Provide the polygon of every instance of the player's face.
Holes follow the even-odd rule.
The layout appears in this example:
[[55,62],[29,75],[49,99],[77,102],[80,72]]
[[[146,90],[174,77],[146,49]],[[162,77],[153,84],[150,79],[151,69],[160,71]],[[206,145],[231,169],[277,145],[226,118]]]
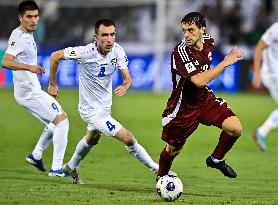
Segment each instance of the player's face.
[[115,35],[116,33],[115,28],[113,25],[107,27],[103,25],[100,25],[98,32],[98,33],[95,34],[94,37],[96,41],[98,49],[100,53],[105,55],[111,51],[115,41]]
[[22,28],[23,29],[28,32],[32,32],[36,30],[39,18],[39,15],[38,10],[28,10],[22,15],[24,16],[19,15],[19,19],[21,24],[20,24]]
[[197,43],[202,41],[202,37],[204,33],[205,29],[206,28],[198,28],[195,23],[194,21],[192,24],[182,24],[182,29],[186,44],[187,45],[192,47],[196,46]]

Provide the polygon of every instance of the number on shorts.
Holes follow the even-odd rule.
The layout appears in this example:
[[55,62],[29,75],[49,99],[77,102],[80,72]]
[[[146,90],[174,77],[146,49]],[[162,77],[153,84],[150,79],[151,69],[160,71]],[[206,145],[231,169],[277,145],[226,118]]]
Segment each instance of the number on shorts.
[[58,113],[59,111],[59,110],[56,104],[54,103],[52,103],[52,107],[55,111],[56,109]]
[[105,75],[105,67],[101,67],[100,70],[99,74],[97,75],[100,77],[104,77]]
[[114,129],[115,129],[115,125],[114,125],[109,121],[107,121],[106,124],[110,132]]

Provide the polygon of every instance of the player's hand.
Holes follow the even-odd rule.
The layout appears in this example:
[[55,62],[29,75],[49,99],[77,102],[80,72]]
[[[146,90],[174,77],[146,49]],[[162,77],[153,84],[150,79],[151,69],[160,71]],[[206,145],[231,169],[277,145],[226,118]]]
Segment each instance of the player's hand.
[[123,96],[127,91],[127,89],[123,86],[119,86],[115,88],[114,93],[116,96]]
[[243,59],[243,52],[241,48],[235,47],[233,48],[232,48],[229,54],[225,56],[224,60],[223,60],[226,66],[226,67],[231,65],[237,62],[238,61]]
[[37,74],[45,73],[45,69],[38,65],[30,65],[29,67],[29,71]]
[[49,83],[48,89],[48,93],[53,96],[55,97],[59,97],[58,94],[59,94],[59,90],[57,85],[50,85]]
[[254,72],[253,78],[252,79],[252,83],[253,87],[258,88],[260,88],[262,83],[261,81],[261,77],[259,72]]

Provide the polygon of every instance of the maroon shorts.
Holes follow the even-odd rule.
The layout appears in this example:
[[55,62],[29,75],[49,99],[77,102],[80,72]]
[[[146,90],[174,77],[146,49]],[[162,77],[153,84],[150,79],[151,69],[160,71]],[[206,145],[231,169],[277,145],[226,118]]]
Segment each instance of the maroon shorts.
[[230,117],[235,115],[227,104],[223,99],[219,98],[215,98],[214,100],[206,103],[197,108],[183,107],[181,106],[179,111],[177,113],[176,117],[169,122],[165,125],[163,127],[162,135],[161,139],[171,145],[177,148],[183,146],[186,140],[197,128],[200,123],[207,126],[211,126],[212,125],[222,129],[222,124],[224,120]]

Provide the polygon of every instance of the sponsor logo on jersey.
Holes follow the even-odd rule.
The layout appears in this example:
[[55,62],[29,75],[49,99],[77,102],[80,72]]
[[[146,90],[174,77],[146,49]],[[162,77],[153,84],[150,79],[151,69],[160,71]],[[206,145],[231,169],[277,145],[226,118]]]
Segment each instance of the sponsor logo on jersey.
[[11,46],[15,46],[15,41],[13,41],[12,43],[11,41]]

